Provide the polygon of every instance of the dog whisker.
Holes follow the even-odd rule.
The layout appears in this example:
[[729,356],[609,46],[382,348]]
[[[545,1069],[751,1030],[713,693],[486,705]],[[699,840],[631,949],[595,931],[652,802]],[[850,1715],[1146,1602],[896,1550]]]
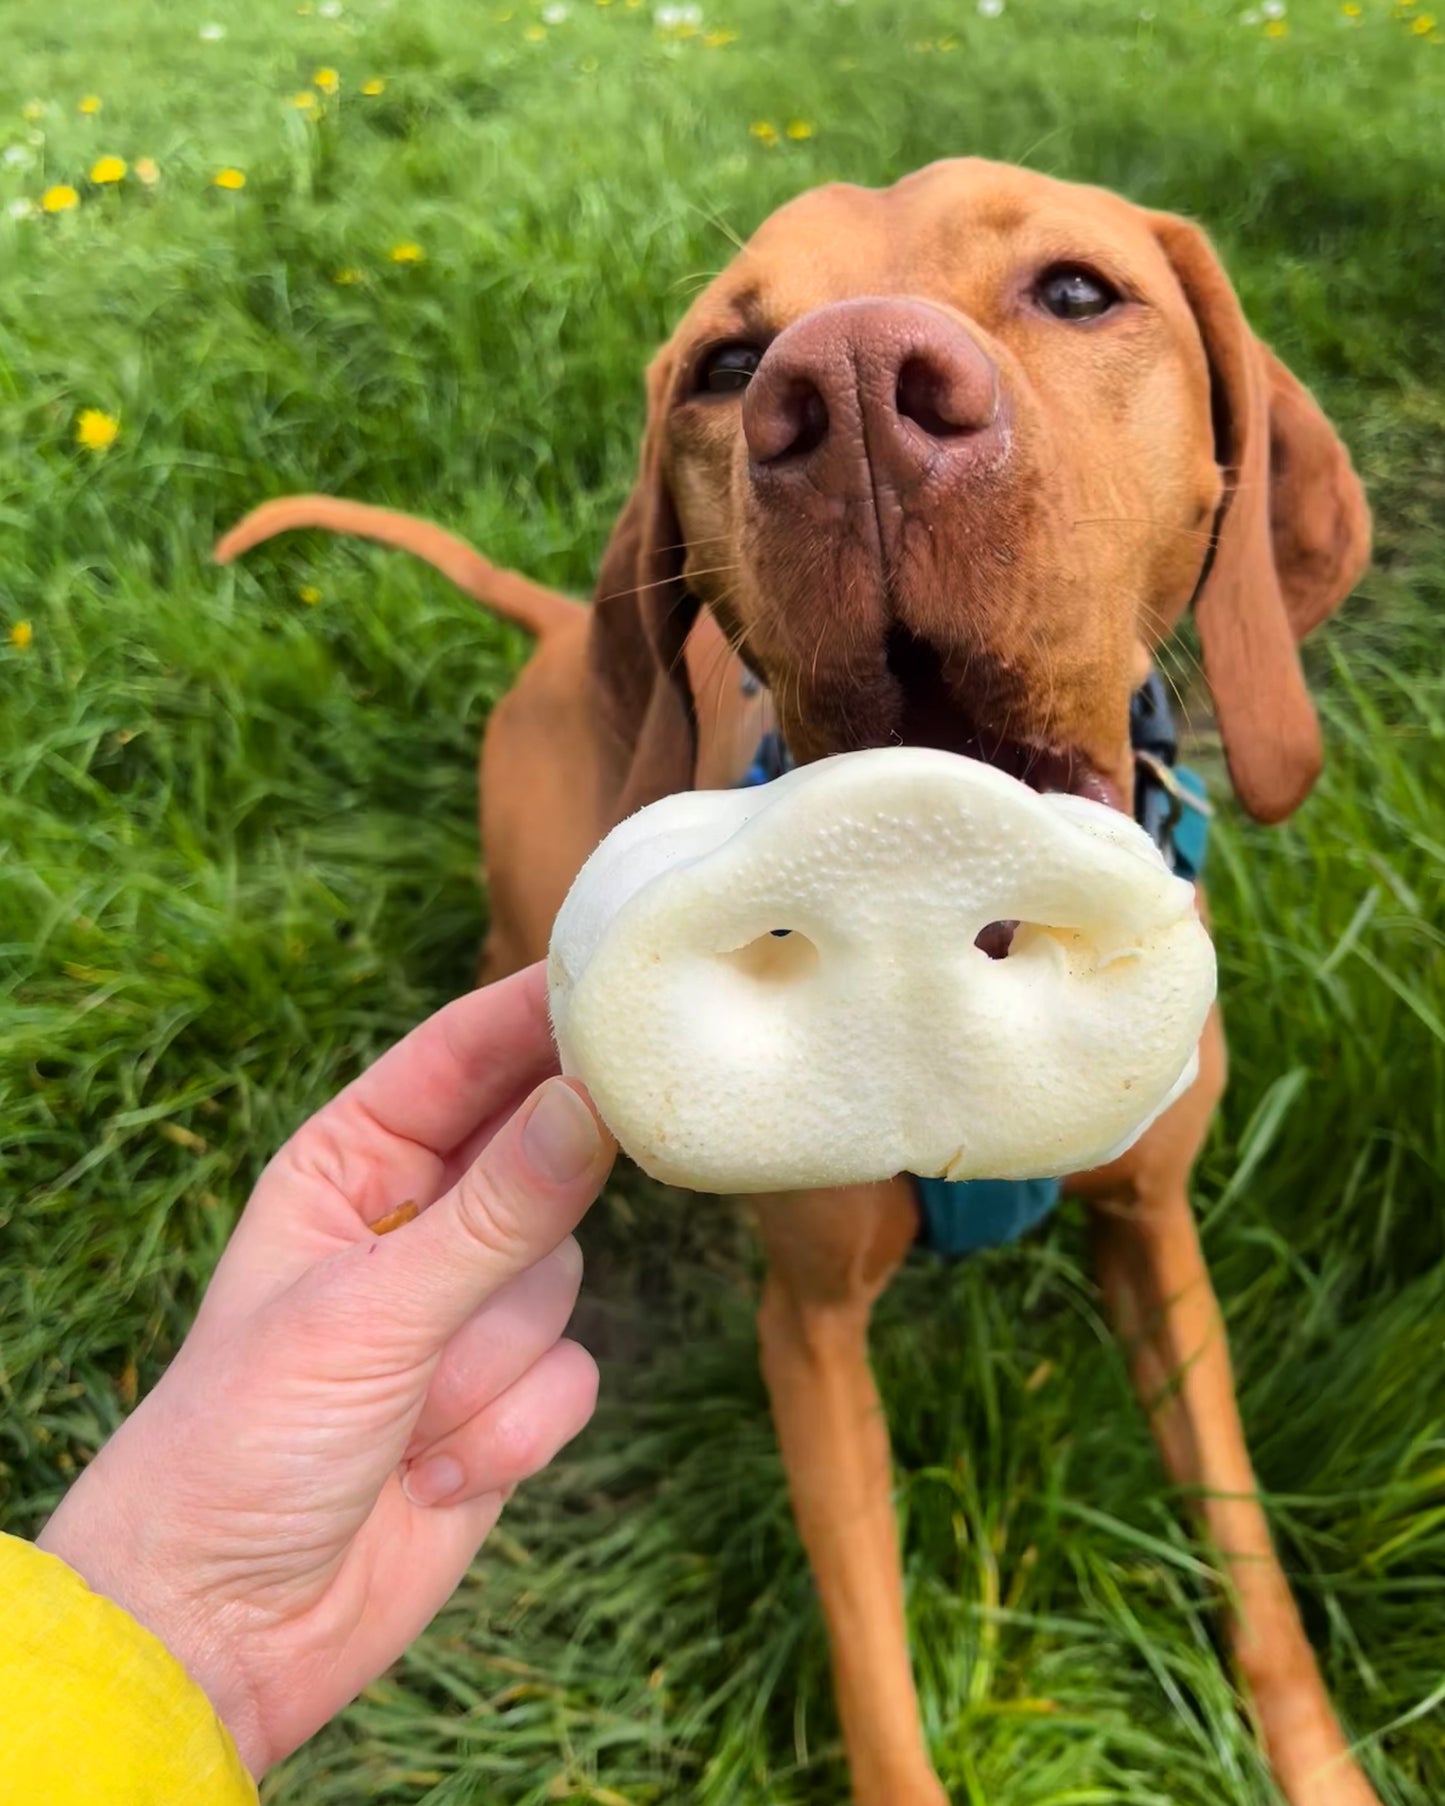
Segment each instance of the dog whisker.
[[655,550],[659,553],[679,552],[686,553],[699,546],[715,543],[730,543],[733,536],[727,533],[711,536],[696,536],[680,542],[658,546]]
[[[673,576],[667,576],[648,583],[633,585],[597,598],[598,603],[621,599],[630,596],[639,596],[651,590],[665,587],[679,580]],[[693,577],[731,574],[741,568],[736,560],[727,564],[705,568],[689,573]]]
[[1207,678],[1200,660],[1182,643],[1170,636],[1157,610],[1146,602],[1141,606],[1147,624],[1160,636],[1152,652],[1155,664],[1171,693],[1181,715],[1187,720],[1190,712],[1184,689],[1171,666],[1181,667],[1186,674],[1196,676],[1207,685]]
[[1160,532],[1200,540],[1210,547],[1217,546],[1217,532],[1213,527],[1206,529],[1191,528],[1172,523],[1158,521],[1150,517],[1122,515],[1097,515],[1093,516],[1075,517],[1071,523],[1071,527],[1109,525],[1120,525],[1145,526]]
[[[703,673],[704,686],[712,691],[713,725],[717,725],[721,718],[724,692],[732,661],[740,654],[744,640],[741,630],[731,633],[723,629],[723,643],[713,650],[711,667]],[[733,592],[729,590],[723,593],[719,600],[728,600]]]

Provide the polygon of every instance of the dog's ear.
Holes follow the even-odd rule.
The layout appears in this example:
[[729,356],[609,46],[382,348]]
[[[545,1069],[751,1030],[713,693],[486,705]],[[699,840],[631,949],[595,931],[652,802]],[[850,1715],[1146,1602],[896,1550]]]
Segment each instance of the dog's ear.
[[1270,397],[1270,517],[1275,563],[1295,639],[1301,640],[1332,614],[1355,586],[1370,561],[1371,518],[1363,488],[1352,467],[1347,450],[1308,391],[1266,346],[1260,344]]
[[1308,795],[1323,761],[1319,725],[1305,682],[1296,644],[1340,605],[1369,561],[1369,509],[1345,448],[1307,391],[1252,333],[1210,241],[1194,224],[1173,216],[1155,215],[1153,226],[1196,318],[1211,372],[1217,459],[1226,478],[1213,551],[1195,598],[1193,611],[1233,786],[1244,807],[1257,819],[1272,823],[1289,815]]
[[695,711],[683,652],[699,606],[682,581],[685,549],[665,470],[663,420],[673,378],[672,357],[664,349],[647,373],[648,416],[637,482],[613,530],[603,556],[595,595],[589,654],[606,752],[609,812],[618,820],[651,802],[692,786],[697,754]]

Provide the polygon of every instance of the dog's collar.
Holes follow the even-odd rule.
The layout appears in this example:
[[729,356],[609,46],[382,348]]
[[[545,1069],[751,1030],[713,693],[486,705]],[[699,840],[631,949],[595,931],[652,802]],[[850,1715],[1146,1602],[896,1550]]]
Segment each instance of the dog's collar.
[[[1193,881],[1202,871],[1209,821],[1213,812],[1202,781],[1191,769],[1177,765],[1178,733],[1164,681],[1152,669],[1144,684],[1131,696],[1129,716],[1130,739],[1135,761],[1134,818],[1147,830],[1174,872]],[[794,762],[781,734],[774,729],[764,734],[738,787],[751,787],[769,783],[793,768]]]
[[1157,671],[1151,670],[1144,684],[1131,696],[1129,724],[1135,763],[1134,817],[1148,832],[1175,873],[1194,882],[1202,872],[1212,810],[1203,781],[1191,768],[1178,766],[1178,733],[1164,682]]

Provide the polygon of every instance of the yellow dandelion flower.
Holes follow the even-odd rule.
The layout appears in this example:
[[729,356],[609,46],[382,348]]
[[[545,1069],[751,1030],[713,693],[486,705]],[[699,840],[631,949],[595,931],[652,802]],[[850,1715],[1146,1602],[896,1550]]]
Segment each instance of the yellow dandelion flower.
[[612,5],[614,0],[595,0],[595,4],[600,7],[606,7]]
[[333,274],[333,282],[341,286],[353,286],[362,283],[365,279],[365,273],[362,269],[352,266],[348,266],[337,269]]
[[143,184],[149,187],[155,186],[160,178],[159,166],[153,158],[146,156],[137,159],[134,166],[134,173]]
[[317,106],[316,94],[310,89],[299,91],[292,96],[290,104],[297,110],[307,112],[315,110]]
[[1410,28],[1412,33],[1418,36],[1427,36],[1436,28],[1437,20],[1433,15],[1423,14],[1414,18]]
[[308,584],[300,587],[297,593],[300,601],[307,606],[316,606],[323,600],[323,593],[318,587]]
[[421,245],[413,241],[401,241],[394,245],[389,254],[392,262],[404,265],[418,264],[425,260],[425,251]]
[[21,110],[22,119],[30,123],[35,123],[44,118],[46,110],[45,103],[38,100],[33,100],[26,103]]
[[81,411],[76,421],[75,438],[77,445],[91,452],[99,454],[109,450],[119,436],[120,424],[117,418],[99,409],[88,408]]
[[97,160],[90,172],[90,182],[99,185],[109,185],[121,182],[127,174],[127,165],[124,159],[113,155],[108,155]]
[[386,86],[385,79],[378,77],[373,77],[363,83],[360,90],[362,95],[368,97],[377,97],[384,93]]
[[341,84],[339,74],[334,68],[323,67],[316,70],[312,78],[313,85],[323,93],[329,95],[337,93]]
[[1287,36],[1289,28],[1286,21],[1278,19],[1272,19],[1265,25],[1265,34],[1269,39],[1280,40]]
[[102,110],[103,103],[100,97],[92,94],[83,97],[78,104],[78,109],[81,114],[87,116],[94,116]]
[[723,29],[709,32],[704,36],[704,43],[707,48],[717,49],[725,47],[737,41],[739,33],[735,30]]
[[296,7],[296,15],[304,17],[312,15],[314,11],[314,7],[310,0],[302,0],[304,2]]
[[786,134],[791,141],[803,141],[812,137],[815,133],[815,127],[812,122],[801,119],[792,119],[786,127]]
[[547,31],[545,27],[539,24],[531,24],[525,28],[523,35],[526,41],[534,43],[539,43],[545,40],[547,36]]
[[624,0],[625,5],[628,10],[639,10],[643,3],[643,0]]
[[70,184],[58,184],[46,190],[41,199],[41,207],[46,213],[55,214],[75,209],[79,205],[80,199],[79,192]]
[[1348,0],[1342,7],[1343,16],[1356,20],[1362,16],[1363,8],[1356,0]]
[[778,142],[779,135],[775,126],[767,120],[754,120],[749,127],[750,134],[764,145],[771,146]]
[[33,643],[33,626],[28,620],[21,620],[14,623],[9,630],[8,641],[11,647],[18,651],[26,651]]
[[245,172],[233,167],[225,167],[216,172],[212,179],[214,186],[229,191],[238,191],[244,188],[246,184]]

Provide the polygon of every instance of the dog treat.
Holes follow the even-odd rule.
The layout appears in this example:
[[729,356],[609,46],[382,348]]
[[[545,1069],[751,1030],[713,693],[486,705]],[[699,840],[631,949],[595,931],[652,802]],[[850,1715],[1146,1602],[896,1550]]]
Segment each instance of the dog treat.
[[623,1149],[650,1175],[679,1187],[731,1193],[802,1189],[883,1179],[900,1172],[953,1179],[1046,1177],[1089,1168],[1121,1154],[1194,1078],[1197,1041],[1215,992],[1215,959],[1189,884],[1171,874],[1146,832],[1120,813],[1072,795],[1038,794],[997,769],[941,750],[895,746],[825,759],[756,788],[673,795],[623,821],[592,853],[554,923],[549,959],[550,1008],[564,1071],[582,1078]]

